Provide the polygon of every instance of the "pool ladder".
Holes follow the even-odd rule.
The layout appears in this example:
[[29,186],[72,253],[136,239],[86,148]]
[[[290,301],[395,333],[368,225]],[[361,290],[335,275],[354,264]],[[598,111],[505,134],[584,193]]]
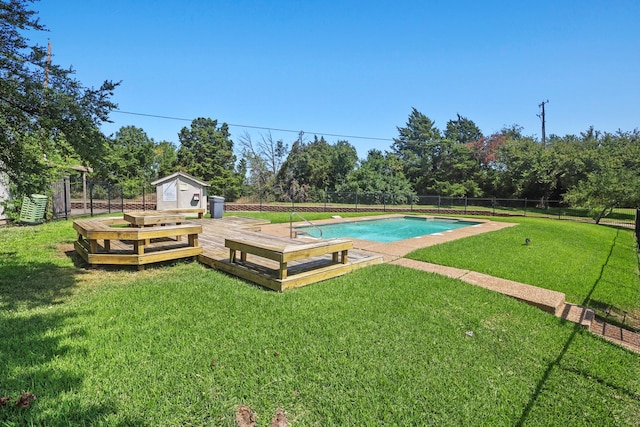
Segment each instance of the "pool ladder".
[[290,217],[290,237],[291,239],[296,238],[299,236],[297,235],[304,233],[293,229],[293,217],[296,216],[301,219],[307,223],[311,226],[318,230],[320,234],[319,238],[322,238],[323,236],[322,230],[317,226],[310,221],[303,217],[303,216],[296,212],[291,212]]

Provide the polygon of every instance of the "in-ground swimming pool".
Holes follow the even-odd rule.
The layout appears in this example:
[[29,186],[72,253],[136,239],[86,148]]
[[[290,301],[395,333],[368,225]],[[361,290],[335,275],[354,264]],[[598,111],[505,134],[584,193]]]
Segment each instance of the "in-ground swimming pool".
[[[383,243],[392,242],[451,230],[481,224],[477,222],[465,221],[455,219],[443,218],[434,218],[412,217],[405,217],[389,218],[346,222],[324,225],[297,227],[297,230],[302,230],[309,236],[319,238],[350,238],[368,240]],[[318,229],[322,229],[322,237]]]

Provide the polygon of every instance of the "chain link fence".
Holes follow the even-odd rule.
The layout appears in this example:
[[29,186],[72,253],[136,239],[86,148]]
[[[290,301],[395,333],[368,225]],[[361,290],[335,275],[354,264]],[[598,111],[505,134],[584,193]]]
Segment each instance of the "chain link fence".
[[[433,195],[422,195],[376,192],[324,192],[318,191],[312,194],[306,193],[304,198],[293,197],[286,201],[277,201],[261,199],[257,197],[245,197],[234,203],[227,203],[226,211],[287,211],[364,212],[404,212],[434,214],[449,214],[495,216],[517,216],[538,217],[589,222],[594,222],[595,212],[588,209],[573,208],[563,201],[555,200],[545,200],[490,198],[449,197]],[[616,208],[600,220],[601,224],[615,225],[627,227],[635,227],[636,208]]]
[[88,181],[84,182],[80,179],[72,179],[70,181],[70,211],[72,216],[85,215],[95,215],[109,213],[151,210],[155,210],[156,206],[156,191],[155,187],[149,184],[140,187],[137,191],[129,189],[125,192],[121,185],[108,182],[92,181]]
[[[539,217],[588,222],[594,222],[595,213],[587,209],[574,208],[559,200],[541,200],[494,198],[447,197],[443,196],[377,192],[330,192],[318,190],[288,197],[284,200],[263,199],[259,197],[244,197],[237,201],[225,204],[225,211],[242,211],[359,212],[398,212],[434,214],[444,215],[449,214],[466,215]],[[151,210],[156,210],[156,188],[148,184],[136,189],[123,189],[121,185],[107,182],[83,181],[79,178],[70,177],[55,185],[54,194],[54,217],[63,217]],[[601,224],[613,225],[634,228],[636,223],[636,208],[616,208],[600,220]]]

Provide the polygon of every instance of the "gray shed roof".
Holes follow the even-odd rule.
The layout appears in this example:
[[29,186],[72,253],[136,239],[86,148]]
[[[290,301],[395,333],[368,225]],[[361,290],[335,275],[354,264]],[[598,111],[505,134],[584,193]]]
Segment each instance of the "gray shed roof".
[[210,187],[210,184],[196,178],[186,173],[182,172],[176,172],[172,174],[159,179],[151,183],[153,185],[157,185],[161,184],[165,182],[171,181],[178,177],[181,177],[192,181],[204,187]]

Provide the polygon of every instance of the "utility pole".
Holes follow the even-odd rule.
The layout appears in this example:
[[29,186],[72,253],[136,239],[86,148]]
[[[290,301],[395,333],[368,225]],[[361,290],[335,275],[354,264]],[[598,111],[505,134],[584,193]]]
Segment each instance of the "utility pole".
[[542,101],[540,105],[538,106],[542,108],[541,113],[538,117],[541,117],[542,127],[542,142],[543,146],[546,145],[546,141],[545,120],[545,104],[549,103],[549,100],[545,100],[547,101]]
[[50,40],[48,40],[48,47],[46,60],[45,71],[44,86],[46,90],[48,88],[49,78],[49,69],[51,61],[51,59],[52,45]]

